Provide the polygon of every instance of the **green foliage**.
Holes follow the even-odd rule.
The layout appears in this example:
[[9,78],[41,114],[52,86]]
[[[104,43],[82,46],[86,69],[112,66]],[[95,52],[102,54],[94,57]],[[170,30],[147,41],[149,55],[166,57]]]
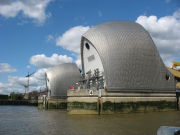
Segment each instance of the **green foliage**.
[[9,99],[16,100],[21,100],[22,99],[19,94],[11,94],[9,97]]
[[8,100],[8,95],[6,95],[0,94],[0,100]]

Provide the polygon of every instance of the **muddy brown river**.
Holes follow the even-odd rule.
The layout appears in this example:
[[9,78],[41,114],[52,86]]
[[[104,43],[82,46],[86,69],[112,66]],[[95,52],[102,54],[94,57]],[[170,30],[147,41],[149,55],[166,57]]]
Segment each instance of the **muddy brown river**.
[[157,131],[160,126],[173,126],[180,127],[180,111],[163,112],[145,113],[122,114],[110,115],[68,115],[65,110],[38,110],[37,107],[31,106],[0,106],[0,135],[59,135],[116,135],[156,135]]

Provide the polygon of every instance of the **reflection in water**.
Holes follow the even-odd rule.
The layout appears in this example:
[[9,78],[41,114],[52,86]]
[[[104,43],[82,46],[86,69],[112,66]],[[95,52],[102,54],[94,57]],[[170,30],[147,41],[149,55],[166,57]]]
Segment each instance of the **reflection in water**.
[[163,112],[149,113],[141,113],[127,114],[105,115],[68,115],[65,110],[38,110],[37,107],[27,106],[0,106],[0,135],[13,134],[50,134],[54,135],[59,134],[66,134],[75,135],[73,134],[82,135],[91,135],[102,134],[107,135],[111,134],[118,135],[116,134],[127,135],[131,134],[136,135],[155,135],[157,131],[160,126],[173,126],[180,127],[180,111]]

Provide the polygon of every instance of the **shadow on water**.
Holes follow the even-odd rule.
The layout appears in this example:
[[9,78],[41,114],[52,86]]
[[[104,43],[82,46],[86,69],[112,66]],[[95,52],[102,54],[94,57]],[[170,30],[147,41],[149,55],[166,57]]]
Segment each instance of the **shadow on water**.
[[161,126],[173,126],[180,127],[180,111],[163,112],[143,113],[124,114],[106,115],[68,115],[65,110],[38,110],[37,107],[31,106],[0,106],[0,134],[25,134],[23,133],[30,134],[66,134],[75,135],[73,134],[82,135],[91,135],[102,134],[107,135],[111,134],[118,135],[116,134],[129,135],[131,134],[136,135],[156,135],[157,130]]

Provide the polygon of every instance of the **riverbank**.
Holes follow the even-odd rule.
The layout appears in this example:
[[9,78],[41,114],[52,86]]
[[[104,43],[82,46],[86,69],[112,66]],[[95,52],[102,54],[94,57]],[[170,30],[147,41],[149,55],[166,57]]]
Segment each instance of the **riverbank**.
[[0,105],[27,105],[38,106],[38,100],[0,100]]

